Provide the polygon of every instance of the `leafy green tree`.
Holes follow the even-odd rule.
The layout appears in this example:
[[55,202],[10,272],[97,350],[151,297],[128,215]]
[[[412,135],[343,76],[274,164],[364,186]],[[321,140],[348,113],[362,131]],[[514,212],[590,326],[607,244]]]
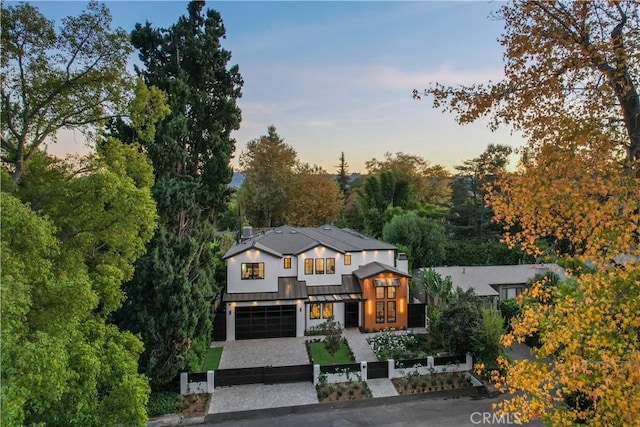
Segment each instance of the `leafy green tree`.
[[505,331],[504,326],[505,321],[501,314],[495,312],[495,310],[488,308],[481,309],[481,317],[478,323],[473,326],[472,331],[471,339],[473,346],[473,353],[479,363],[483,363],[487,372],[500,368],[497,361],[499,357],[504,357],[506,352],[504,347],[501,342],[501,338]]
[[478,158],[464,161],[462,165],[456,166],[457,174],[451,182],[452,193],[451,198],[452,204],[449,217],[449,227],[454,237],[466,239],[473,238],[481,240],[495,239],[501,231],[491,224],[493,213],[490,207],[485,204],[486,186],[494,184],[500,173],[504,171],[508,163],[508,157],[512,151],[511,147],[498,144],[490,144]]
[[432,219],[419,217],[415,212],[410,212],[392,218],[384,227],[382,235],[383,240],[393,244],[398,244],[407,246],[411,255],[411,268],[416,268],[440,265],[444,257],[444,243],[445,239],[444,228],[438,223]]
[[535,258],[519,249],[515,248],[509,248],[506,244],[495,241],[485,241],[450,239],[445,242],[445,257],[443,261],[443,265],[514,265],[525,262],[535,262]]
[[438,335],[441,339],[444,346],[448,351],[454,354],[463,354],[473,351],[473,344],[471,340],[474,328],[482,320],[481,307],[482,304],[471,288],[468,292],[463,292],[458,288],[457,293],[457,297],[444,309],[437,321],[435,327]]
[[277,134],[275,126],[268,126],[268,134],[248,142],[246,150],[240,154],[240,166],[246,178],[240,190],[239,201],[244,215],[252,226],[263,227],[278,226],[284,224],[289,204],[291,187],[297,161],[297,152],[290,146]]
[[2,47],[0,59],[1,73],[0,91],[2,102],[0,117],[2,160],[12,166],[11,170],[13,180],[18,181],[24,172],[26,162],[35,154],[44,142],[55,141],[57,131],[64,128],[88,130],[90,125],[98,125],[112,114],[124,114],[130,99],[131,79],[127,72],[126,62],[131,49],[128,36],[122,29],[111,30],[111,15],[105,5],[92,1],[80,16],[64,18],[61,28],[56,30],[53,22],[47,19],[33,6],[27,3],[2,8]]
[[216,223],[216,228],[220,231],[239,231],[241,227],[239,215],[238,191],[234,191],[231,195],[230,199],[227,205],[227,208],[220,218]]
[[413,285],[422,288],[427,296],[429,305],[434,307],[441,313],[451,300],[457,296],[456,292],[453,288],[453,283],[450,276],[443,277],[432,268],[426,268],[420,270],[411,280]]
[[11,184],[8,171],[2,170],[3,179],[2,278],[2,425],[42,423],[49,425],[144,425],[146,421],[145,406],[149,391],[147,379],[137,373],[137,361],[143,346],[138,338],[107,323],[109,314],[119,307],[124,297],[120,285],[133,274],[133,263],[145,250],[145,243],[152,237],[156,216],[155,205],[149,192],[153,179],[151,166],[136,144],[125,146],[112,138],[101,145],[98,154],[74,163],[66,163],[50,157],[39,151],[33,153],[18,183]]
[[422,157],[401,152],[394,153],[385,153],[384,159],[380,160],[373,158],[365,163],[369,174],[378,176],[386,171],[392,173],[399,186],[411,187],[410,199],[412,204],[416,203],[422,205],[427,204],[444,205],[448,204],[450,191],[449,186],[450,174],[440,165],[432,165]]
[[355,190],[357,197],[359,209],[363,218],[365,234],[366,233],[374,237],[381,237],[384,225],[394,216],[402,213],[406,209],[414,206],[411,200],[411,188],[406,180],[399,182],[392,171],[385,170],[379,175],[370,176],[365,179],[362,187]]
[[240,111],[236,103],[241,94],[242,79],[237,66],[227,67],[232,55],[219,43],[226,33],[219,13],[210,9],[203,13],[205,3],[193,1],[187,5],[188,13],[169,28],[153,28],[150,23],[136,25],[130,37],[143,65],[136,70],[146,83],[166,92],[171,114],[158,123],[155,138],[144,145],[155,169],[156,179],[152,192],[158,206],[159,226],[143,257],[137,263],[134,277],[125,286],[127,301],[113,319],[122,327],[140,335],[145,343],[145,350],[140,361],[140,369],[147,374],[155,390],[172,380],[183,369],[197,369],[208,346],[212,326],[211,303],[220,286],[215,279],[217,249],[214,224],[226,207],[230,191],[227,186],[233,176],[229,164],[234,148],[231,132],[239,127]]

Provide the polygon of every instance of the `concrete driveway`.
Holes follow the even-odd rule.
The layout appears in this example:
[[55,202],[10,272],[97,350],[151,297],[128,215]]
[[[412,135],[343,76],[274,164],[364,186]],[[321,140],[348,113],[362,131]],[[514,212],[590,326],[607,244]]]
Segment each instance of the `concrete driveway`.
[[261,339],[231,341],[214,343],[214,346],[222,346],[223,348],[219,369],[225,369],[269,366],[278,366],[301,365],[310,363],[305,344],[309,337],[301,337],[297,338],[283,338]]

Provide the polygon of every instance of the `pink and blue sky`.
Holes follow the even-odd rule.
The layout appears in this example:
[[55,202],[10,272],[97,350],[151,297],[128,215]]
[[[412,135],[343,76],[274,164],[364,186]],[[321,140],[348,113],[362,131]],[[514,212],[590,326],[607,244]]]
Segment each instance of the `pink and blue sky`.
[[[233,134],[237,142],[234,164],[248,141],[266,133],[272,123],[286,142],[295,148],[301,161],[318,164],[333,173],[343,151],[352,172],[365,172],[365,160],[383,157],[385,152],[403,152],[422,156],[433,164],[441,164],[452,170],[453,166],[480,154],[490,142],[517,146],[522,144],[521,138],[505,129],[494,132],[487,130],[485,122],[462,126],[455,123],[453,116],[432,109],[430,100],[416,101],[411,98],[412,89],[423,89],[430,81],[451,84],[468,84],[500,79],[503,74],[501,45],[497,42],[503,23],[490,17],[490,13],[499,9],[502,3],[493,1],[439,1],[391,2],[213,1],[206,4],[221,13],[227,32],[223,46],[232,52],[232,64],[238,64],[245,83],[239,104],[243,118],[240,129]],[[186,12],[186,1],[106,1],[116,25],[130,32],[136,23],[148,21],[157,27],[168,27]],[[30,1],[48,18],[58,21],[65,16],[78,14],[87,3],[79,1]],[[48,151],[58,153],[83,151],[82,137],[66,134]]]

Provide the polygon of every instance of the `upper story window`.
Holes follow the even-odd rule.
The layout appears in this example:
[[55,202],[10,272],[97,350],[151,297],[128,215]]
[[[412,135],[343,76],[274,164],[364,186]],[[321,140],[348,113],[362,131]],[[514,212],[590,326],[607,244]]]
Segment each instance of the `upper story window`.
[[351,265],[351,254],[347,253],[344,256],[344,265]]
[[303,261],[305,266],[304,273],[305,275],[320,274],[335,274],[335,258],[307,258]]
[[305,275],[309,275],[313,274],[313,262],[314,262],[312,258],[308,258],[304,260],[304,273]]
[[327,258],[326,261],[326,273],[329,274],[335,274],[335,258]]
[[241,268],[241,279],[245,280],[256,279],[264,279],[264,262],[258,263],[242,263]]
[[397,302],[396,304],[397,288],[400,284],[400,280],[397,278],[374,278],[373,281],[375,291],[376,305],[376,323],[394,323],[397,321],[396,312]]
[[291,257],[285,257],[283,263],[284,269],[291,269],[292,264],[292,260]]

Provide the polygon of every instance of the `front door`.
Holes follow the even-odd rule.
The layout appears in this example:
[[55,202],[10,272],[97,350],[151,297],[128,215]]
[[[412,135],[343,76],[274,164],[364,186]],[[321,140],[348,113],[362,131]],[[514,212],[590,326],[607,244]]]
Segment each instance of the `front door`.
[[359,308],[360,302],[346,302],[345,305],[345,328],[355,327],[359,327]]

